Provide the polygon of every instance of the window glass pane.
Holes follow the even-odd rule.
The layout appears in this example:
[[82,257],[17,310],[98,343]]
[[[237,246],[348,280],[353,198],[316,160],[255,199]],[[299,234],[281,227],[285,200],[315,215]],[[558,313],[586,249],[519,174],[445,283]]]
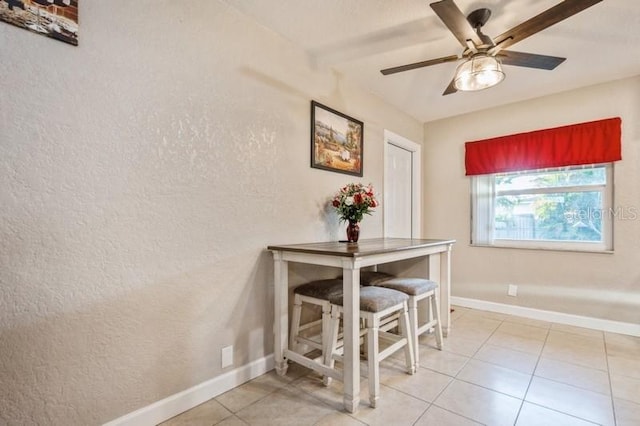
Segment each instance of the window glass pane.
[[606,166],[600,166],[596,167],[583,169],[556,170],[521,173],[495,174],[496,192],[510,190],[523,190],[540,188],[557,187],[597,185],[602,185],[606,184]]
[[523,240],[574,241],[602,242],[602,222],[603,206],[602,193],[598,191],[586,191],[584,192],[561,192],[546,194],[532,194],[500,195],[496,196],[495,205],[494,239]]

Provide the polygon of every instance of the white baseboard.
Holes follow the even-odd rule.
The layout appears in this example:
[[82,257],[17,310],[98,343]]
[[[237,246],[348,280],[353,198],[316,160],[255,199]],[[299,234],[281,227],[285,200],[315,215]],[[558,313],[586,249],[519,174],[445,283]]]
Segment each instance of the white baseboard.
[[581,327],[634,336],[640,336],[640,324],[628,323],[596,318],[543,310],[499,303],[461,297],[452,296],[450,300],[452,305],[512,315],[539,320]]
[[[274,358],[272,354],[178,393],[156,402],[104,424],[103,426],[154,426],[215,397],[269,371],[274,368]],[[537,309],[461,297],[452,296],[450,300],[452,305],[512,315],[539,320],[582,327],[635,336],[640,336],[640,324],[634,324]]]
[[272,354],[199,384],[191,388],[175,394],[130,413],[104,424],[103,426],[154,426],[215,397],[244,383],[269,371],[274,368],[274,358]]

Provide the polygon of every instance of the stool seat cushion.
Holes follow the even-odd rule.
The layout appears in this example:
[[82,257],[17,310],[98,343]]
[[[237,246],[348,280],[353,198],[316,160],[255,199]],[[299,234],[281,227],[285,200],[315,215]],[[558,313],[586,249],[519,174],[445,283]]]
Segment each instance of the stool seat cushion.
[[323,280],[318,280],[309,282],[296,287],[294,290],[294,294],[299,294],[303,296],[311,297],[328,301],[331,296],[341,295],[343,291],[343,281],[340,279],[325,279]]
[[[377,283],[396,277],[393,275],[388,273],[375,271],[360,271],[360,286],[373,286],[379,284]],[[336,278],[341,279],[344,277],[341,275]]]
[[360,284],[363,286],[374,286],[381,282],[394,278],[395,276],[387,273],[375,271],[361,271],[360,278]]
[[[374,313],[379,312],[407,301],[409,297],[404,293],[390,289],[370,286],[371,287],[360,287],[360,310]],[[329,301],[333,304],[343,306],[344,300],[343,294],[330,296]]]
[[420,295],[438,288],[438,284],[435,282],[430,280],[419,278],[393,278],[388,280],[382,281],[376,284],[376,286],[382,287],[395,290],[414,296]]

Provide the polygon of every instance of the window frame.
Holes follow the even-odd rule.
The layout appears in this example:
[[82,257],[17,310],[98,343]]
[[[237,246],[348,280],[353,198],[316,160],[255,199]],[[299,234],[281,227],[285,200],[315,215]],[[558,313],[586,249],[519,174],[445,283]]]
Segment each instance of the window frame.
[[[497,195],[495,185],[495,177],[499,173],[471,176],[471,238],[470,242],[471,246],[488,247],[551,250],[608,253],[613,253],[613,247],[614,186],[613,175],[614,163],[603,163],[580,166],[527,170],[518,173],[523,175],[537,173],[544,171],[556,171],[605,167],[606,183],[598,185],[585,185],[563,186],[540,188],[529,188],[521,190],[506,190]],[[573,192],[594,192],[594,190],[602,193],[602,242],[577,241],[539,240],[507,239],[495,238],[493,234],[495,227],[495,210],[496,196],[504,194],[516,195]]]

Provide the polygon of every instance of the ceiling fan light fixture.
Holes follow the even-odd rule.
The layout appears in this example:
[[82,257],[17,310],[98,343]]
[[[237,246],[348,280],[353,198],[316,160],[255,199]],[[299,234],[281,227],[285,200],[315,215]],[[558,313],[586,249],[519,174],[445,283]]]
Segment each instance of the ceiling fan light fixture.
[[474,55],[466,61],[459,65],[456,71],[454,79],[454,87],[460,91],[476,91],[485,89],[499,84],[505,77],[502,67],[499,61],[494,57],[485,53],[479,53]]

